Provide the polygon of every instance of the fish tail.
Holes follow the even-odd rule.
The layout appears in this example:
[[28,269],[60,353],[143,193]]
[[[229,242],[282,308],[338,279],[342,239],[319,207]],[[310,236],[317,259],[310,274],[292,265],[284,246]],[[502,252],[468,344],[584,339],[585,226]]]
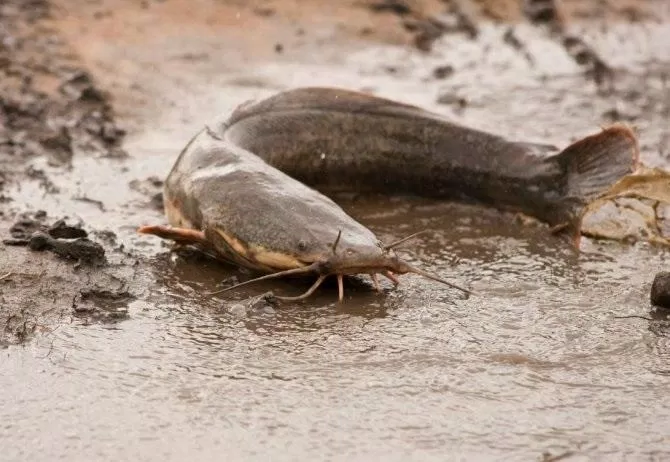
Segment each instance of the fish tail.
[[637,137],[630,127],[621,124],[616,124],[604,129],[599,133],[585,137],[575,142],[555,156],[564,173],[562,204],[563,221],[557,220],[560,224],[554,228],[558,231],[567,231],[571,233],[574,241],[578,243],[581,227],[581,220],[585,207],[623,177],[632,173],[639,168],[639,149]]

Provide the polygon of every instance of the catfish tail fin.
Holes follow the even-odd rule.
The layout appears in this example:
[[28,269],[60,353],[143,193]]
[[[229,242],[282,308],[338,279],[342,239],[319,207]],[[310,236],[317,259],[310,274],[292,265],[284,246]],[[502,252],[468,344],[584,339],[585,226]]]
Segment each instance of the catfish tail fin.
[[555,157],[565,174],[565,180],[563,192],[563,206],[564,223],[555,227],[557,231],[566,231],[571,233],[574,241],[579,242],[582,215],[586,205],[602,194],[623,177],[632,173],[639,168],[639,149],[637,137],[629,127],[621,124],[617,124],[604,129],[599,133],[585,137],[573,143]]

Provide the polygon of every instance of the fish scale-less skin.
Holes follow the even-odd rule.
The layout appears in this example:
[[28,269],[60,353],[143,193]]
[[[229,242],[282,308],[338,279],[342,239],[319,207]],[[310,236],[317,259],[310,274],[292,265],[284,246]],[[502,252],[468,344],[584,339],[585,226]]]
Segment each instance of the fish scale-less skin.
[[203,130],[180,156],[166,182],[166,194],[168,201],[179,203],[183,215],[197,228],[205,230],[214,228],[224,231],[250,245],[255,245],[292,255],[299,251],[302,255],[324,255],[329,253],[339,231],[343,232],[338,247],[344,251],[348,249],[367,251],[371,247],[381,250],[377,239],[372,232],[349,216],[332,200],[271,167],[247,151],[225,144]]
[[[360,192],[369,191],[412,194],[449,199],[476,199],[496,206],[525,212],[552,224],[559,224],[575,214],[575,202],[565,200],[569,179],[565,157],[555,153],[559,150],[551,145],[511,142],[499,136],[457,125],[434,113],[384,99],[342,90],[308,88],[285,92],[255,104],[246,104],[234,112],[226,122],[217,127],[221,135],[253,152],[272,165],[294,177],[325,192],[344,190]],[[603,169],[603,182],[613,181],[634,170],[634,147],[624,154],[623,160],[612,155],[611,169]],[[596,156],[592,163],[602,162]],[[583,167],[594,168],[586,162]],[[575,175],[576,182],[584,180]]]
[[[590,198],[636,168],[638,152],[635,136],[625,127],[614,127],[578,141],[557,154],[557,149],[548,145],[510,142],[499,136],[456,125],[440,116],[412,106],[346,90],[330,88],[306,88],[284,92],[260,102],[243,104],[228,117],[215,121],[194,137],[180,154],[165,184],[166,211],[172,226],[200,229],[217,251],[238,264],[268,271],[297,268],[317,261],[333,274],[348,274],[360,272],[405,271],[409,268],[387,252],[372,232],[348,215],[322,192],[342,190],[412,194],[451,199],[478,199],[496,206],[523,212],[555,225],[568,225],[572,231],[579,231],[579,214]],[[332,247],[341,231],[336,257]]]

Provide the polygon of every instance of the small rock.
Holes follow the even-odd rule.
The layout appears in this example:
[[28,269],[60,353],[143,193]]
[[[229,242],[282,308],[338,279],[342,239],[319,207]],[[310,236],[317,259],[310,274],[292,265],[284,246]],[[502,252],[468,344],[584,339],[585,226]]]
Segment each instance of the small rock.
[[439,66],[434,69],[433,72],[433,77],[436,79],[444,79],[450,76],[454,73],[454,69],[453,66],[449,65],[442,65],[444,66]]
[[670,272],[660,272],[655,276],[651,290],[651,302],[652,304],[662,308],[670,309]]
[[374,2],[369,5],[369,9],[375,12],[390,12],[400,16],[409,15],[412,11],[410,5],[406,1],[402,0],[384,0],[380,1]]

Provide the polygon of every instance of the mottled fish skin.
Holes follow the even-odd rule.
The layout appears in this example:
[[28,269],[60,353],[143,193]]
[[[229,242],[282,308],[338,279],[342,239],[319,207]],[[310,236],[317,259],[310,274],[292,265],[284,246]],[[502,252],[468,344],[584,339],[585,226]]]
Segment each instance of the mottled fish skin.
[[289,175],[325,193],[344,191],[410,194],[448,199],[474,199],[504,209],[522,212],[556,226],[575,219],[584,205],[620,178],[636,170],[639,156],[636,138],[628,128],[616,126],[577,142],[562,151],[551,145],[508,141],[504,137],[458,125],[437,114],[413,106],[366,94],[339,89],[313,87],[287,91],[258,102],[241,105],[229,118],[215,125],[214,130],[223,138],[248,150]]

